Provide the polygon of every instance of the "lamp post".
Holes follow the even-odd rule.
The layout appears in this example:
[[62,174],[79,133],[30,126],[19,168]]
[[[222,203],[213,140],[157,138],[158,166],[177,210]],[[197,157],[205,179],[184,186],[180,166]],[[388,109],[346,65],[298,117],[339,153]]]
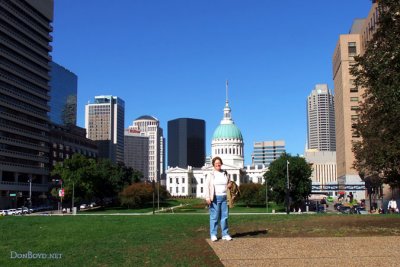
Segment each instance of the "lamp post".
[[155,213],[155,181],[153,178],[152,182],[153,194],[153,216]]
[[289,162],[287,159],[287,183],[286,194],[286,198],[287,214],[291,213],[290,212],[289,194],[289,186],[290,188],[289,181]]
[[160,178],[162,178],[157,175],[157,207],[158,211],[160,209],[159,205],[160,201]]
[[73,188],[72,193],[72,203],[71,212],[73,212],[74,204],[74,181],[72,181]]
[[29,178],[29,209],[33,208],[32,207],[32,199],[31,201],[32,195],[32,175],[30,175]]
[[266,183],[266,208],[268,214],[268,181],[269,180],[265,179]]

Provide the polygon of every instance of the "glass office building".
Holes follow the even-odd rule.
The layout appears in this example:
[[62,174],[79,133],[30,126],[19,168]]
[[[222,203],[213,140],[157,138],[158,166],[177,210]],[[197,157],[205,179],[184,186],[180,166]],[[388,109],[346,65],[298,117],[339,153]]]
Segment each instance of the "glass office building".
[[168,122],[168,166],[175,167],[187,168],[187,166],[196,167],[202,167],[205,163],[205,122],[204,120],[188,118],[179,118]]
[[77,75],[76,75],[70,71],[54,62],[51,62],[50,65],[51,69],[50,74],[51,79],[50,84],[50,120],[54,123],[61,125],[76,125],[77,113]]

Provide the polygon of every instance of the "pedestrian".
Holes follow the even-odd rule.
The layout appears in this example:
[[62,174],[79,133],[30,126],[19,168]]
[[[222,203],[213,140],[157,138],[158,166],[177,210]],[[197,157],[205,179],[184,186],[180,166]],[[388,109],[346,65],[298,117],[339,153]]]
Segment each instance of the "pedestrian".
[[221,167],[223,163],[221,157],[213,157],[212,163],[214,170],[208,175],[206,179],[205,194],[206,201],[209,206],[210,218],[210,231],[211,241],[218,241],[217,235],[218,227],[219,222],[220,224],[222,235],[222,240],[230,241],[233,238],[229,235],[228,228],[228,221],[229,211],[227,203],[227,190],[231,187],[229,176],[228,178],[227,172],[222,170]]
[[322,212],[326,212],[327,204],[326,197],[323,197],[320,203],[322,207]]
[[388,206],[388,213],[395,213],[397,209],[397,204],[396,200],[392,197],[393,198],[389,201]]
[[353,200],[354,197],[352,192],[350,192],[348,196],[349,200],[349,203],[352,204]]

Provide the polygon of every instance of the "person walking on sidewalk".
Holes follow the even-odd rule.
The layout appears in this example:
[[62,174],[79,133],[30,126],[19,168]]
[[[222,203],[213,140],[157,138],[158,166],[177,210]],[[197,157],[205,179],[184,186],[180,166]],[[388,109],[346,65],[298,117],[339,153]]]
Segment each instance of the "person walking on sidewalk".
[[221,169],[223,163],[221,157],[213,157],[212,164],[214,168],[210,175],[208,175],[206,179],[205,194],[206,201],[209,206],[210,218],[210,235],[213,242],[218,240],[217,236],[218,224],[220,222],[221,229],[222,235],[222,240],[230,241],[233,238],[229,235],[228,226],[228,221],[229,211],[227,203],[227,191],[231,186],[229,178],[226,172]]

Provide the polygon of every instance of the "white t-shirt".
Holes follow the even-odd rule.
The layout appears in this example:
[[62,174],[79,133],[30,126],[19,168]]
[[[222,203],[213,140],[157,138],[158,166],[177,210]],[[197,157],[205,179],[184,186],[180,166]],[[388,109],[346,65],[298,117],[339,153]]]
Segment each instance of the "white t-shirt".
[[227,180],[223,172],[214,171],[214,181],[215,195],[222,196],[226,195],[227,193]]

